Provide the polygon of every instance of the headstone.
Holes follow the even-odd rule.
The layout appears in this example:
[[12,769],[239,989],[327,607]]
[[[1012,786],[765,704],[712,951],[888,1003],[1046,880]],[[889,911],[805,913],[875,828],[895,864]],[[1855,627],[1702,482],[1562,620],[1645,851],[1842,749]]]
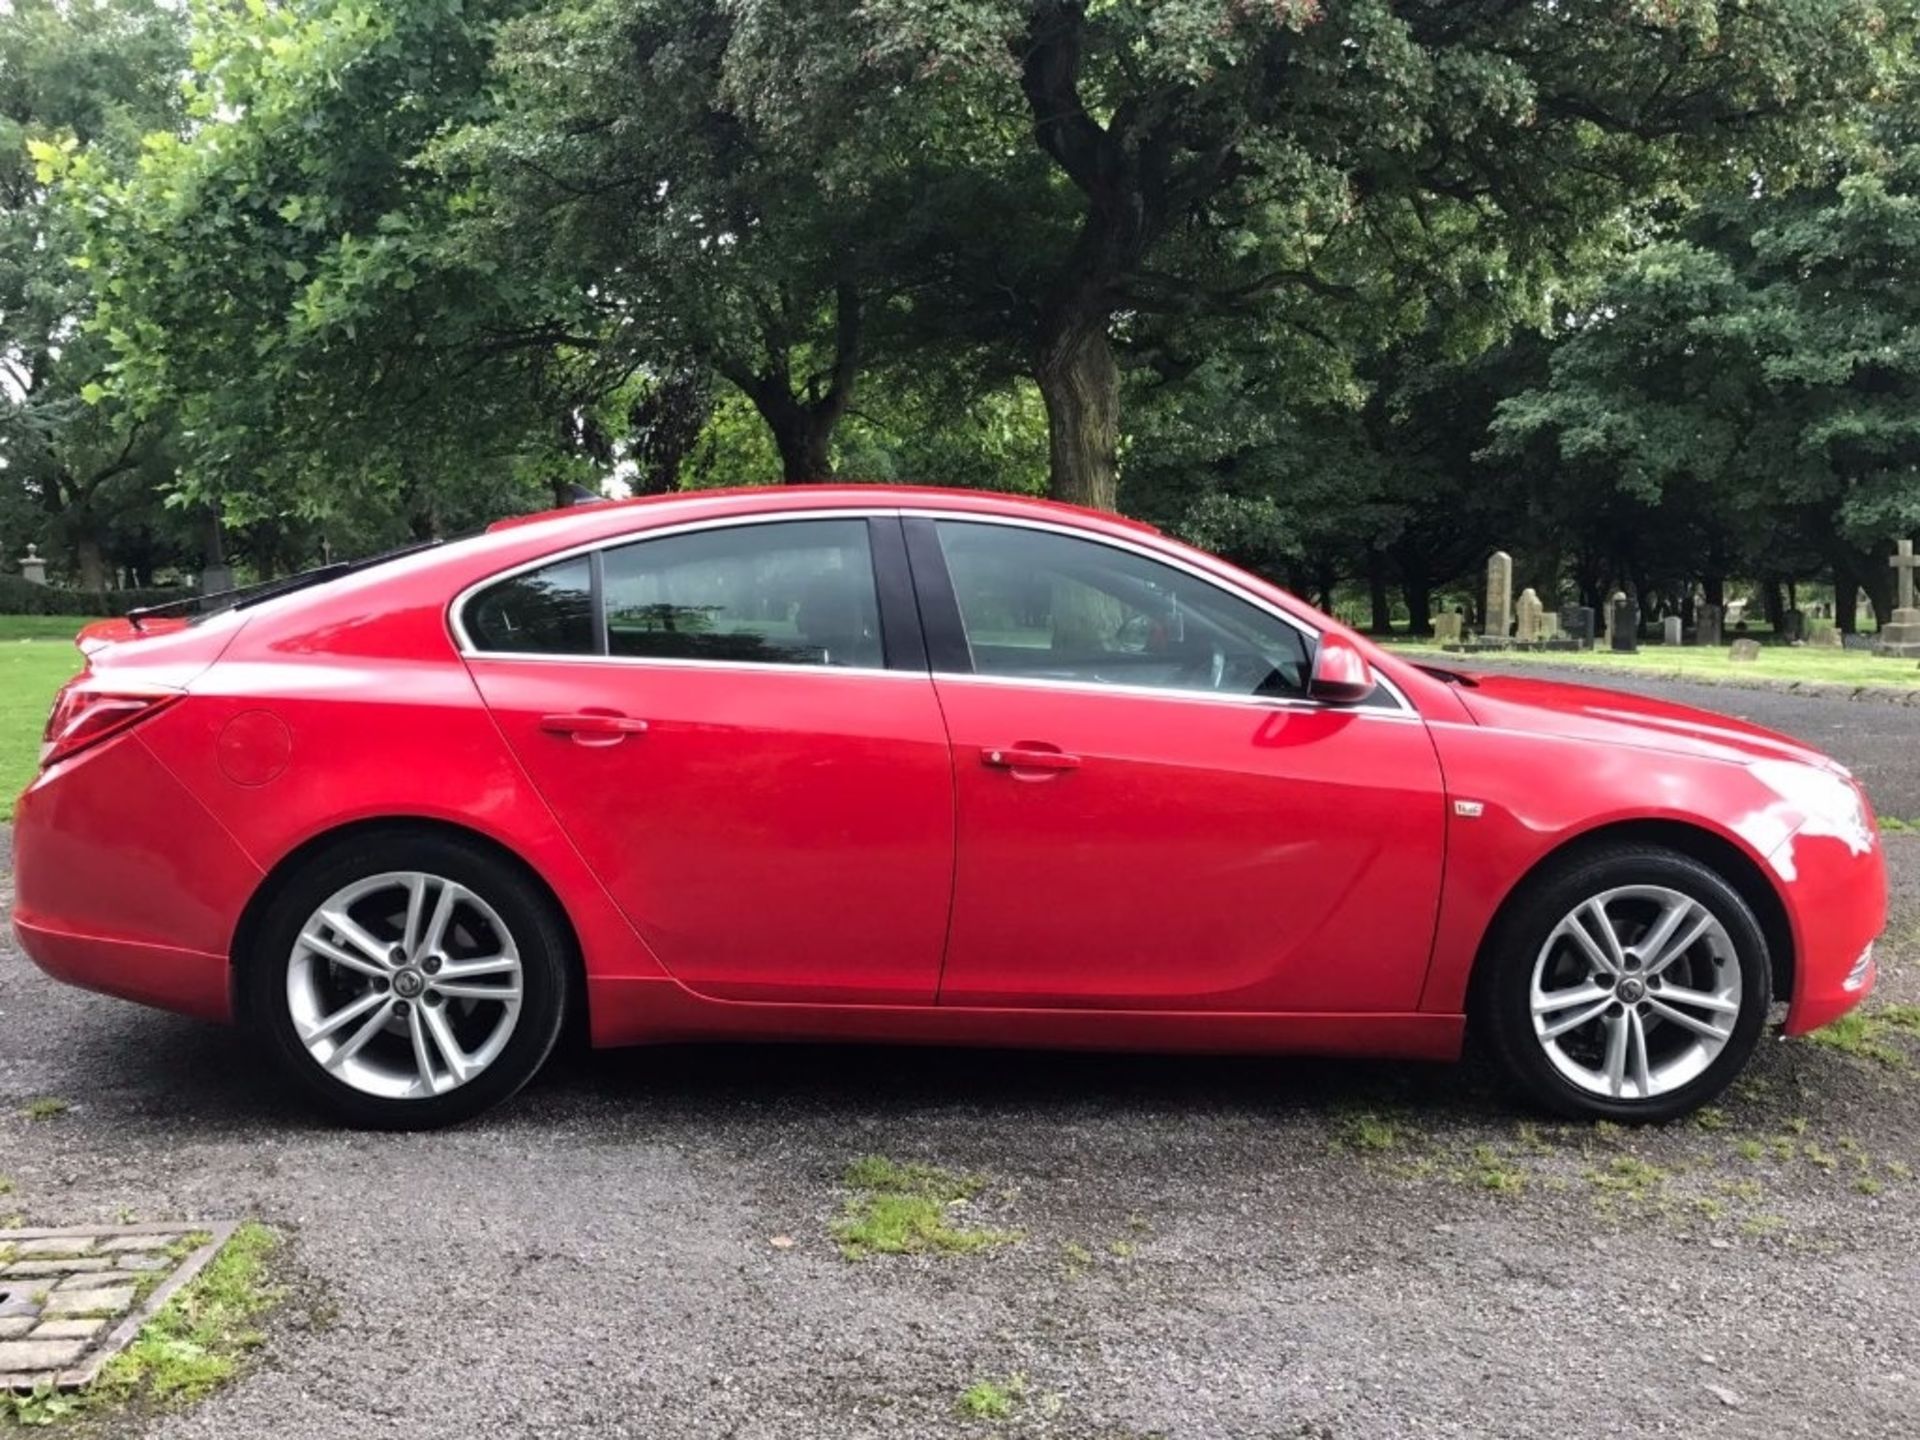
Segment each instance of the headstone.
[[1612,642],[1616,608],[1626,597],[1624,591],[1616,590],[1609,595],[1602,611],[1602,638],[1610,647]]
[[1797,644],[1804,643],[1806,636],[1806,614],[1798,609],[1789,609],[1783,614],[1779,628],[1779,636],[1786,644]]
[[1711,604],[1701,604],[1696,611],[1696,644],[1703,647],[1719,647],[1723,642],[1723,607]]
[[1511,555],[1503,551],[1496,551],[1488,560],[1484,634],[1487,638],[1503,640],[1510,638],[1513,604]]
[[37,545],[28,544],[24,558],[20,562],[22,578],[29,583],[40,585],[47,585],[45,560],[37,554]]
[[1843,649],[1843,640],[1835,622],[1827,618],[1811,622],[1807,629],[1806,639],[1809,646],[1817,648],[1836,649]]
[[1684,642],[1683,619],[1677,615],[1670,615],[1663,618],[1663,644],[1670,646],[1679,646]]
[[1560,612],[1560,626],[1564,635],[1584,648],[1591,648],[1595,635],[1595,611],[1590,607],[1575,605],[1562,608]]
[[1529,587],[1521,593],[1516,606],[1516,639],[1523,644],[1536,644],[1544,639],[1543,606],[1533,588]]
[[1433,619],[1435,642],[1442,645],[1457,644],[1461,641],[1463,618],[1459,612],[1451,610],[1439,612]]
[[1920,608],[1916,608],[1915,573],[1920,567],[1920,557],[1915,557],[1913,541],[1907,539],[1899,542],[1897,554],[1888,562],[1897,572],[1897,603],[1889,624],[1882,627],[1876,653],[1899,658],[1913,658],[1920,655]]
[[233,589],[235,584],[233,569],[225,564],[208,565],[200,574],[200,594],[205,595],[219,594]]
[[1744,663],[1758,661],[1761,654],[1761,648],[1758,641],[1750,638],[1740,638],[1733,642],[1729,657],[1731,661]]
[[1612,651],[1618,653],[1637,653],[1637,606],[1623,594],[1617,593],[1611,607],[1610,644]]

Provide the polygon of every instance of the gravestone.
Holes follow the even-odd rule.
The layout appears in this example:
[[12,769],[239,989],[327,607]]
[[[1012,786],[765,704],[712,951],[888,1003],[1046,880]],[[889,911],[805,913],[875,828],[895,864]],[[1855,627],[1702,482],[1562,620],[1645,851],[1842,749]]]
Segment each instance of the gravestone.
[[1612,651],[1618,653],[1637,653],[1637,606],[1623,594],[1617,594],[1611,606],[1610,645]]
[[1734,641],[1732,645],[1729,658],[1735,662],[1757,662],[1762,652],[1758,641],[1750,638],[1741,638]]
[[205,595],[216,595],[232,590],[235,586],[234,572],[230,566],[224,564],[208,565],[200,574],[200,594]]
[[1913,542],[1909,539],[1899,541],[1898,552],[1888,563],[1897,571],[1897,603],[1889,624],[1882,628],[1876,653],[1897,658],[1913,658],[1920,655],[1920,608],[1916,608],[1915,573],[1920,567],[1920,558],[1915,555]]
[[1459,612],[1449,610],[1440,612],[1433,619],[1435,642],[1442,645],[1457,644],[1461,641],[1463,618]]
[[1779,629],[1780,638],[1787,644],[1802,644],[1806,638],[1806,614],[1798,609],[1791,609],[1784,612]]
[[1517,620],[1516,639],[1523,644],[1536,644],[1544,639],[1543,606],[1533,588],[1529,587],[1521,593],[1516,608]]
[[1595,635],[1595,611],[1590,607],[1574,605],[1562,607],[1559,614],[1561,631],[1564,635],[1583,649],[1591,648]]
[[1614,632],[1614,624],[1617,608],[1626,598],[1624,591],[1616,590],[1608,598],[1602,612],[1603,637],[1608,646],[1612,644]]
[[28,544],[25,555],[20,562],[22,578],[29,583],[40,585],[47,585],[45,560],[37,554],[37,545]]
[[1696,610],[1696,644],[1703,647],[1717,647],[1723,643],[1723,609],[1718,605],[1702,604]]
[[1826,619],[1812,621],[1808,626],[1806,638],[1808,645],[1815,648],[1836,649],[1843,649],[1843,640],[1835,622]]
[[1489,639],[1507,640],[1511,632],[1513,601],[1511,556],[1505,551],[1496,551],[1488,560],[1484,634]]
[[1682,617],[1675,615],[1670,615],[1663,618],[1663,644],[1670,646],[1682,645],[1684,636]]

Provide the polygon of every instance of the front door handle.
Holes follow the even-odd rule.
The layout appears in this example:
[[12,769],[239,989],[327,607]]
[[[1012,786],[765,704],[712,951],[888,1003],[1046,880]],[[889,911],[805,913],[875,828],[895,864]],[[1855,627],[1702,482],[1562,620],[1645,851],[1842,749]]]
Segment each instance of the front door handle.
[[583,711],[579,712],[542,715],[539,726],[545,732],[570,736],[578,744],[603,746],[620,743],[627,735],[643,733],[648,729],[648,721],[609,711]]
[[981,762],[988,767],[1015,770],[1031,770],[1057,772],[1078,769],[1082,758],[1050,746],[1023,743],[1004,747],[983,749]]

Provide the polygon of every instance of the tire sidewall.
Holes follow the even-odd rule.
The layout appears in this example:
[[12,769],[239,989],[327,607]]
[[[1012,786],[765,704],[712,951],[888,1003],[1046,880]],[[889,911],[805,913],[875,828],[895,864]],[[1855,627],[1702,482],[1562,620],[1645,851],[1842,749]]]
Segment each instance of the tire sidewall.
[[[1594,853],[1541,878],[1502,925],[1480,998],[1483,1021],[1504,1068],[1529,1096],[1557,1113],[1629,1123],[1659,1122],[1682,1116],[1718,1096],[1745,1068],[1765,1027],[1772,1001],[1771,958],[1765,936],[1750,906],[1733,886],[1705,864],[1677,852],[1637,848]],[[1607,890],[1634,885],[1658,885],[1679,891],[1709,909],[1727,930],[1741,968],[1742,1006],[1726,1046],[1704,1072],[1684,1086],[1650,1100],[1613,1100],[1581,1089],[1555,1069],[1534,1032],[1530,996],[1533,968],[1549,933],[1582,901]]]
[[[426,1129],[459,1122],[509,1098],[537,1072],[554,1046],[568,1005],[567,933],[550,900],[519,869],[476,846],[437,836],[380,836],[345,842],[314,855],[288,880],[266,909],[246,958],[248,1017],[284,1071],[329,1114],[353,1126],[383,1129]],[[508,1044],[482,1074],[449,1092],[426,1099],[402,1100],[364,1094],[325,1070],[310,1054],[294,1028],[287,996],[287,975],[301,928],[324,901],[357,879],[401,869],[418,871],[455,881],[473,891],[495,910],[513,937],[522,965],[522,1005]]]

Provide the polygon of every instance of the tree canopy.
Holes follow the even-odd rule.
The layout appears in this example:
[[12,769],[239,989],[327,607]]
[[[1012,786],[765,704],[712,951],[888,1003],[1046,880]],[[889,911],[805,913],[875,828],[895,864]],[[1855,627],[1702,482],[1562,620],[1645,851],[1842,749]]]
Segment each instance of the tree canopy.
[[94,585],[132,554],[131,523],[192,554],[213,515],[257,566],[452,529],[610,479],[634,489],[840,475],[1003,486],[1142,513],[1324,597],[1362,585],[1373,621],[1426,625],[1435,600],[1498,545],[1589,601],[1618,584],[1676,608],[1738,576],[1774,585],[1822,576],[1886,602],[1885,545],[1920,524],[1914,429],[1915,7],[1907,0],[811,0],[213,0],[17,0],[0,19],[0,352],[7,364],[0,527],[41,537]]

